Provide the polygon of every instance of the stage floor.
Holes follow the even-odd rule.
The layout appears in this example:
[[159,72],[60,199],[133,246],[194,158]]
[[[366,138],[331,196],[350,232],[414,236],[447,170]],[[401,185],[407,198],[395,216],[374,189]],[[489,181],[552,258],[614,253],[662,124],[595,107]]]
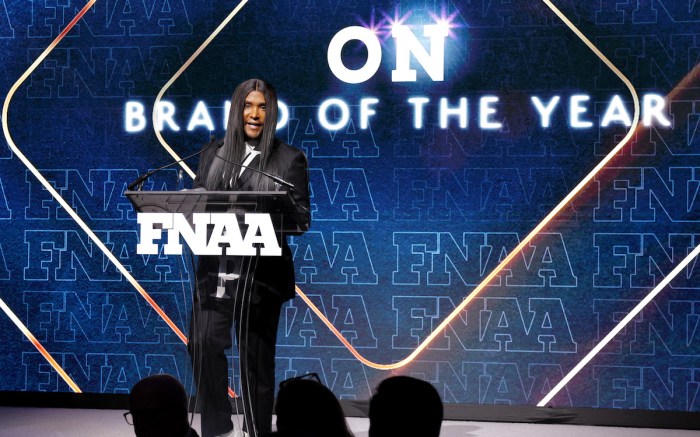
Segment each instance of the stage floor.
[[[126,410],[105,410],[10,407],[0,407],[0,436],[25,437],[72,437],[89,436],[112,437],[133,435],[133,429],[124,420],[122,415]],[[577,425],[545,424],[459,421],[444,421],[442,428],[441,437],[515,436],[520,437],[552,437],[565,435],[569,437],[588,437],[594,435],[598,437],[697,437],[700,432],[689,430],[608,427]],[[348,418],[349,424],[356,437],[367,437],[369,425],[367,418]],[[199,431],[199,415],[195,415],[194,427]]]

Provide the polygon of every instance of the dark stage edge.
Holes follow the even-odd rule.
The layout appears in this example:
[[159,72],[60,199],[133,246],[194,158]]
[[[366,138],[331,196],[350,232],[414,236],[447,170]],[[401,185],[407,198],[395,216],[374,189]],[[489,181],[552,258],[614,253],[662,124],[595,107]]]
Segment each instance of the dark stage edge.
[[[527,406],[454,404],[444,404],[444,419],[458,421],[528,423],[647,428],[690,430],[700,430],[700,412],[691,412],[621,409],[593,408],[558,408]],[[62,393],[10,392],[0,392],[0,406],[54,408],[107,409],[128,410],[128,394]],[[369,401],[340,401],[347,417],[368,417]]]

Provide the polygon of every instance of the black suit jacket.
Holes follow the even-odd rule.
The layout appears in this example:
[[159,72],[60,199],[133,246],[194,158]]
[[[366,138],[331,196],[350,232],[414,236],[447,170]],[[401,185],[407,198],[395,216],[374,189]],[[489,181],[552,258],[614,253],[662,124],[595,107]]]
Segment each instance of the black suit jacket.
[[[292,195],[297,205],[297,218],[300,224],[298,231],[292,234],[300,235],[310,227],[310,205],[307,156],[302,151],[275,139],[270,164],[271,172],[294,185]],[[259,293],[278,297],[282,300],[292,299],[295,294],[295,276],[292,255],[285,236],[282,240],[282,255],[278,257],[266,256],[258,258],[254,279]],[[200,256],[198,268],[198,282],[200,290],[200,296],[207,304],[207,298],[217,287],[219,257]],[[214,140],[214,143],[205,144],[193,188],[204,187],[205,180],[217,151],[223,146],[223,140]],[[256,190],[252,184],[254,171],[247,169],[241,176],[233,190],[240,191],[252,191]],[[254,300],[265,296],[253,296]]]

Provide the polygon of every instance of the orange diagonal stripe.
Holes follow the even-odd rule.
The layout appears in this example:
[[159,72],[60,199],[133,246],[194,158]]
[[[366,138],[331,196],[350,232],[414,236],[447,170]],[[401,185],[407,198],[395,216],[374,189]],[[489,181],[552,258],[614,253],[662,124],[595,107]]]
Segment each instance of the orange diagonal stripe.
[[[167,90],[181,75],[210,43],[237,14],[244,7],[248,0],[242,0],[190,57],[167,82],[159,92],[153,104],[152,119],[155,134],[161,144],[166,150],[176,161],[180,161],[181,157],[168,145],[156,127],[157,117],[157,109],[160,101]],[[183,160],[178,164],[194,179],[196,175]],[[236,394],[229,386],[228,393],[230,397],[236,397]]]
[[[248,0],[242,0],[236,7],[220,24],[170,79],[168,81],[159,92],[153,104],[152,119],[155,134],[161,144],[166,150],[176,161],[180,161],[181,157],[174,151],[164,139],[159,131],[156,127],[158,105],[165,93],[170,87],[191,64],[212,41],[246,4]],[[178,164],[194,179],[196,175],[183,160]]]
[[[24,156],[15,145],[11,138],[7,124],[7,116],[10,100],[18,87],[56,46],[60,41],[75,25],[92,6],[96,0],[90,0],[60,33],[57,37],[32,65],[11,88],[8,93],[5,100],[2,113],[2,125],[4,134],[9,146],[25,164],[29,163]],[[5,303],[1,298],[0,301],[0,306],[3,310],[14,323],[71,388],[75,393],[81,393],[80,389],[48,352]],[[35,168],[34,172],[38,173]]]
[[6,304],[0,297],[0,307],[19,329],[56,371],[75,393],[82,393],[81,389],[77,385],[44,347]]
[[17,89],[57,45],[66,34],[73,28],[76,23],[94,4],[97,0],[90,0],[80,12],[20,77],[10,89],[5,99],[2,112],[2,126],[5,138],[10,148],[53,197],[83,230],[93,242],[118,269],[124,276],[140,293],[178,336],[183,342],[187,343],[187,338],[174,323],[140,285],[131,274],[111,252],[80,217],[60,195],[21,151],[14,142],[9,131],[8,114],[10,103]]

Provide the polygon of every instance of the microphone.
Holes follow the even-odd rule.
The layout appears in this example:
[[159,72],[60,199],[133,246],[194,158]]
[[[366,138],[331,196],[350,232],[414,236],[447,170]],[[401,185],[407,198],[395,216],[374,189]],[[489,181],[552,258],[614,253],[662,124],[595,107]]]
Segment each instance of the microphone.
[[271,179],[278,184],[286,187],[293,191],[295,185],[277,176],[257,168],[251,167],[235,162],[229,160],[218,155],[216,157],[227,163],[231,164],[240,168],[245,169],[251,170],[261,174]]
[[191,154],[181,159],[155,169],[148,172],[140,176],[132,182],[127,186],[127,190],[131,191],[138,186],[138,191],[140,191],[144,182],[151,176],[156,173],[162,170],[173,166],[202,153],[214,146],[217,143],[213,140],[210,145],[205,148],[201,150]]
[[[225,162],[233,165],[240,168],[247,169],[254,171],[263,175],[271,179],[278,184],[287,187],[292,193],[294,190],[294,184],[291,183],[285,180],[280,177],[259,169],[257,168],[247,166],[240,163],[234,162],[222,157],[217,154],[217,157]],[[302,209],[306,213],[310,214],[309,209],[305,207],[294,202],[294,205],[298,208]]]

